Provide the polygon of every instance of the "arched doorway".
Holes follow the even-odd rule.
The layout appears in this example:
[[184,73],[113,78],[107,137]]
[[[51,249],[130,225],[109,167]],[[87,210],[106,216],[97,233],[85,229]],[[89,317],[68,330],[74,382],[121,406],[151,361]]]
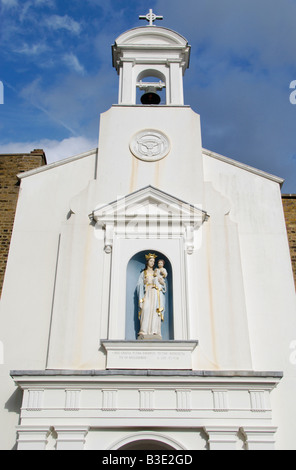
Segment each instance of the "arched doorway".
[[168,450],[174,451],[175,450],[186,450],[181,444],[174,439],[168,436],[151,431],[142,432],[133,434],[125,437],[119,440],[110,447],[110,450],[150,450],[156,450],[160,451],[163,450],[167,451]]
[[166,305],[164,319],[161,330],[163,340],[169,340],[174,339],[173,326],[173,276],[172,267],[169,259],[162,253],[152,249],[147,250],[136,253],[130,260],[127,266],[126,304],[126,317],[125,340],[136,340],[139,329],[138,306],[138,299],[136,289],[138,279],[141,273],[145,268],[145,254],[149,253],[154,253],[157,255],[157,259],[163,259],[165,262],[165,267],[168,273],[167,280],[167,286],[168,286],[166,298]]
[[134,441],[124,445],[123,446],[118,448],[118,450],[130,450],[128,451],[135,450],[176,450],[175,448],[168,444],[152,439],[141,439],[143,440]]

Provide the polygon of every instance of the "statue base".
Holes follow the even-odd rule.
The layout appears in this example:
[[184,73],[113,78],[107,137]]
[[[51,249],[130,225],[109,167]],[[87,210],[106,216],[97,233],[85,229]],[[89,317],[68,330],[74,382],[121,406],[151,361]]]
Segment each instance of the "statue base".
[[199,342],[194,340],[184,341],[181,340],[161,341],[155,338],[149,340],[145,339],[132,341],[116,340],[103,340],[102,344],[106,352],[106,369],[124,369],[177,370],[192,370],[192,354]]
[[158,340],[162,340],[162,337],[159,335],[153,334],[155,335],[149,335],[139,334],[138,336],[138,340],[145,340],[149,341]]

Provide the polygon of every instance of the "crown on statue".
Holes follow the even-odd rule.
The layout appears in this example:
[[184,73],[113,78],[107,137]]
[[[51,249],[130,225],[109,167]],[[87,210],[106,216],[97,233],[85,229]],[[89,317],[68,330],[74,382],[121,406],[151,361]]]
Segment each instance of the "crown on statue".
[[145,255],[146,260],[149,260],[151,258],[155,258],[153,259],[157,258],[157,255],[149,253],[150,254]]

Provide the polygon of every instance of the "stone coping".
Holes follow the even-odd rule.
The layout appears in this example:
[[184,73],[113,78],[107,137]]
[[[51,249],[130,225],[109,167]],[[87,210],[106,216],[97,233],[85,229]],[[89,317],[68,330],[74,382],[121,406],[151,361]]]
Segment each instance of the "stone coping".
[[28,376],[32,377],[37,376],[49,377],[52,376],[113,376],[117,375],[120,376],[183,376],[192,377],[235,377],[242,378],[244,377],[249,378],[275,378],[279,379],[283,377],[283,372],[279,371],[250,371],[244,370],[240,371],[226,370],[148,370],[150,369],[142,370],[132,369],[94,370],[72,370],[48,369],[46,370],[11,370],[9,374],[13,377]]

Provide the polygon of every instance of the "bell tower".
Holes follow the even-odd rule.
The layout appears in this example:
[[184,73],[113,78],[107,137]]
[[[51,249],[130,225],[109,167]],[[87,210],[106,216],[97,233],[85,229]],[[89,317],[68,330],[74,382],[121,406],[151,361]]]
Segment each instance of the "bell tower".
[[[105,308],[103,315],[108,329],[104,336],[109,339],[102,344],[106,350],[108,368],[142,367],[139,357],[142,353],[143,343],[133,344],[141,331],[141,340],[152,339],[155,334],[165,342],[153,346],[152,356],[158,361],[161,354],[160,348],[168,341],[167,348],[180,359],[177,366],[181,368],[181,356],[188,357],[182,367],[191,368],[191,348],[196,348],[196,340],[190,332],[190,307],[186,300],[194,286],[195,279],[192,275],[202,236],[202,227],[209,217],[203,209],[204,181],[200,118],[189,106],[184,104],[183,77],[189,65],[190,47],[184,37],[172,30],[154,25],[155,20],[161,19],[150,10],[148,14],[140,18],[148,21],[148,25],[127,30],[117,38],[112,47],[113,65],[119,76],[119,89],[118,102],[101,116],[100,125],[96,181],[93,185],[92,205],[89,209],[89,216],[95,229],[96,239],[102,241],[106,284],[103,295]],[[163,325],[151,334],[150,326],[140,330],[134,287],[139,282],[139,272],[143,267],[143,257],[151,253],[166,264],[167,274],[166,316]],[[117,361],[115,348],[119,346],[130,357],[136,357],[136,363]],[[145,361],[145,367],[157,367],[156,363]],[[157,300],[160,314],[162,309],[160,296]],[[175,351],[170,348],[180,347],[190,350]]]
[[149,185],[187,201],[192,201],[201,206],[203,202],[203,167],[200,116],[184,103],[183,77],[189,65],[190,46],[184,37],[171,29],[157,26],[153,22],[163,19],[150,10],[148,15],[138,17],[147,21],[147,25],[134,28],[122,33],[114,42],[112,49],[112,60],[119,77],[119,85],[118,102],[101,116],[100,123],[97,175],[97,197],[104,202],[114,200],[120,195],[128,195]]
[[[120,35],[112,47],[113,64],[119,75],[119,95],[118,104],[127,105],[137,105],[137,89],[145,92],[139,101],[144,105],[184,105],[183,76],[189,65],[190,47],[186,39],[179,34],[166,28],[155,26],[152,22],[163,18],[155,15],[151,9],[148,15],[138,17],[150,21],[147,26],[132,29]],[[165,89],[165,98],[162,104],[157,91]]]

